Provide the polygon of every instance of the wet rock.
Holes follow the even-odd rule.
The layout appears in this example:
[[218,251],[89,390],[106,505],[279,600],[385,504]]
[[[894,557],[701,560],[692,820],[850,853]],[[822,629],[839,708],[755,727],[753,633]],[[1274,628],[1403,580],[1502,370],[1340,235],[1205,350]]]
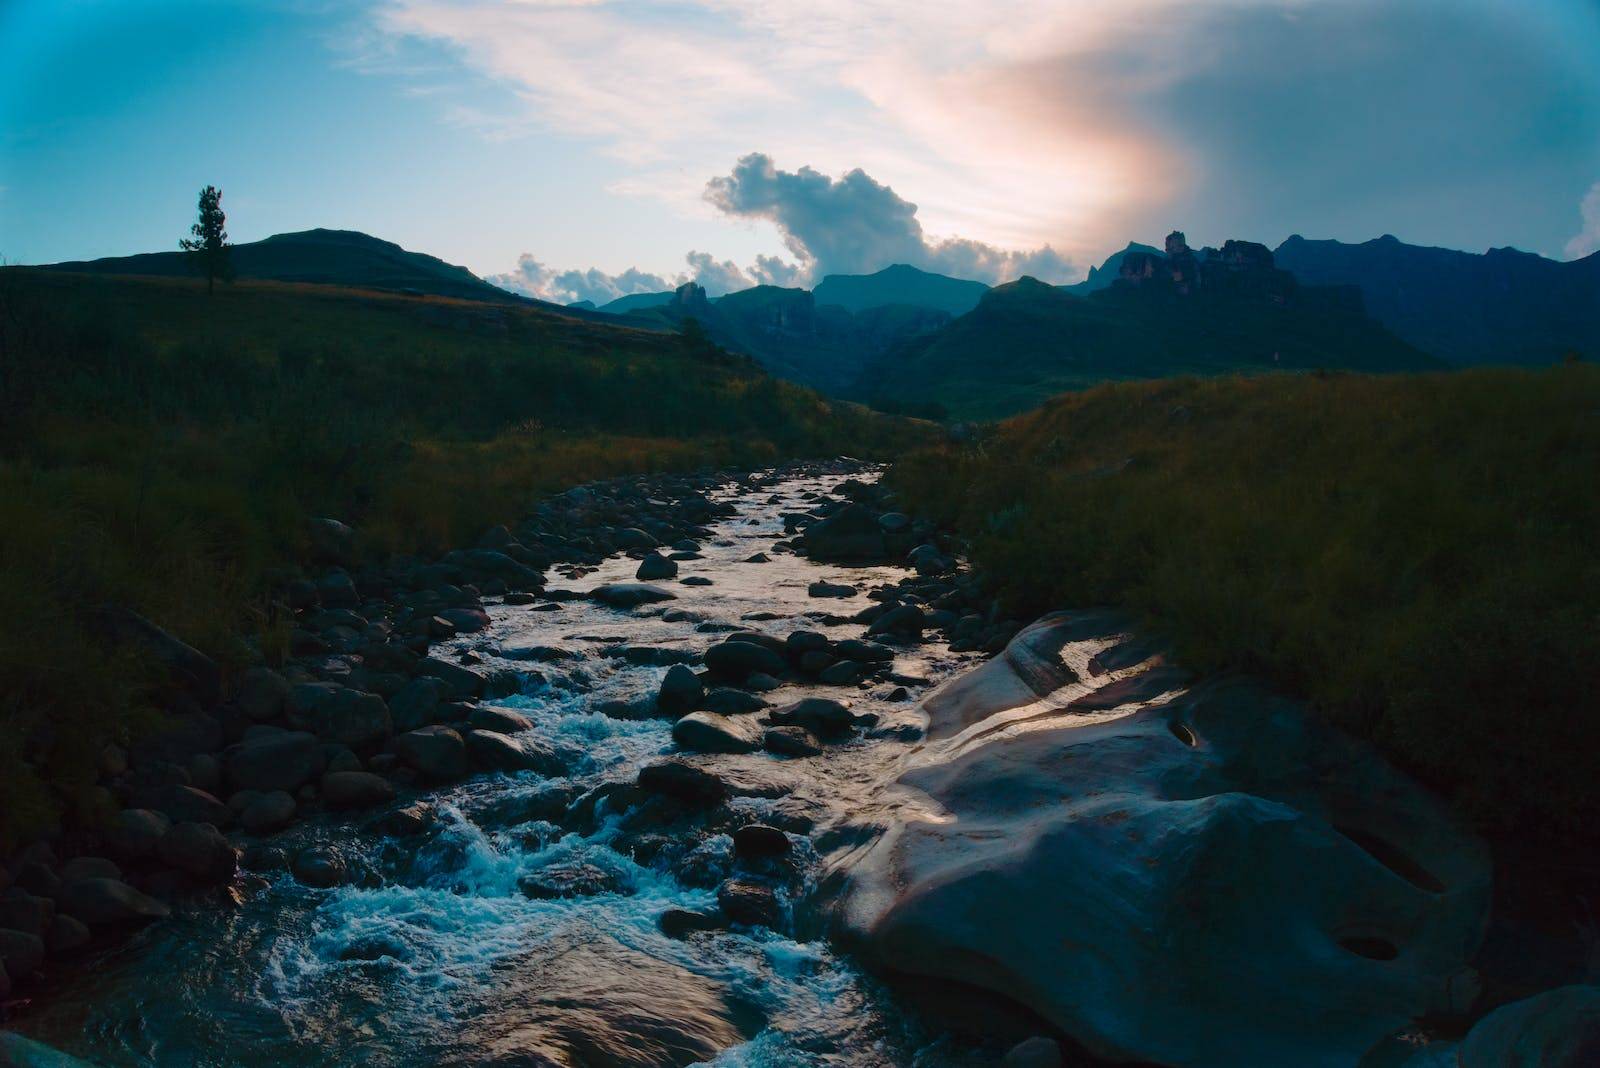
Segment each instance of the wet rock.
[[449,686],[439,678],[421,677],[410,681],[389,699],[389,707],[393,728],[399,732],[414,730],[435,722],[440,704],[450,693]]
[[782,830],[763,824],[750,824],[737,828],[732,835],[736,856],[748,859],[766,859],[788,855],[790,849],[790,842]]
[[449,727],[434,725],[398,735],[395,740],[396,751],[405,764],[427,778],[437,781],[449,781],[463,777],[470,771],[464,739],[461,734]]
[[818,681],[824,685],[843,686],[852,685],[859,680],[861,669],[857,664],[847,661],[840,661],[829,666],[818,673]]
[[392,729],[388,706],[380,696],[329,682],[300,684],[292,686],[287,715],[292,726],[315,733],[319,738],[337,742],[355,750],[368,750],[379,745],[388,738]]
[[783,655],[765,647],[745,641],[728,640],[710,647],[704,657],[707,668],[716,675],[733,680],[742,680],[755,673],[761,673],[773,676],[782,675],[789,667]]
[[820,580],[808,584],[808,596],[815,598],[848,598],[856,596],[859,591],[855,586],[843,584],[835,584]]
[[879,643],[854,639],[844,639],[833,644],[831,650],[838,658],[864,663],[886,663],[894,660],[894,651],[888,647]]
[[163,862],[187,874],[202,884],[211,885],[230,881],[237,868],[237,852],[225,837],[211,823],[179,822],[174,825],[160,841],[157,852]]
[[484,677],[469,669],[438,658],[430,657],[423,659],[418,666],[418,676],[436,678],[444,683],[451,696],[458,699],[470,700],[479,698],[483,694],[485,683]]
[[501,647],[500,654],[503,658],[526,661],[547,662],[558,662],[576,659],[578,654],[566,649],[543,645],[514,645]]
[[829,516],[808,526],[802,536],[808,557],[813,560],[863,563],[882,561],[888,553],[883,531],[872,511],[860,504],[852,503]]
[[171,913],[167,906],[118,880],[107,878],[88,878],[64,884],[58,901],[61,911],[92,927],[103,924],[142,923],[164,918]]
[[658,708],[654,696],[645,696],[629,700],[607,700],[598,702],[593,708],[596,713],[614,719],[636,721],[659,718],[667,714]]
[[621,880],[615,873],[587,863],[573,862],[549,866],[519,879],[518,886],[525,897],[536,900],[548,900],[591,896],[604,893],[613,893],[624,888]]
[[462,634],[475,633],[486,629],[492,621],[486,611],[474,608],[450,608],[441,610],[437,615],[451,625],[455,633]]
[[329,808],[339,810],[371,807],[390,802],[395,796],[395,790],[392,784],[378,775],[362,771],[337,771],[322,776],[320,790],[323,801]]
[[674,725],[672,733],[674,742],[685,750],[703,753],[744,753],[756,751],[761,745],[761,728],[749,718],[732,718],[705,711],[696,711],[683,716]]
[[107,843],[116,855],[129,860],[146,858],[154,855],[157,845],[171,825],[171,820],[163,814],[154,810],[131,808],[118,812],[107,831]]
[[699,677],[685,665],[675,665],[667,671],[657,695],[657,706],[664,715],[679,715],[696,707],[704,696],[705,691]]
[[293,796],[286,791],[276,790],[260,794],[239,813],[239,824],[244,830],[258,834],[270,833],[288,826],[296,817],[297,805]]
[[679,568],[677,562],[664,556],[658,552],[653,551],[644,556],[636,572],[636,578],[642,582],[649,582],[675,578],[678,574]]
[[0,964],[4,967],[5,973],[14,980],[28,977],[42,966],[45,955],[45,942],[37,935],[0,927]]
[[[66,862],[59,871],[62,883],[97,877],[119,879],[123,876],[121,870],[113,861],[106,858],[93,856],[80,856]],[[163,827],[154,840],[159,841],[160,834],[166,833]]]
[[1053,1039],[1042,1036],[1035,1036],[1019,1043],[1008,1051],[1001,1063],[1003,1068],[1061,1068],[1064,1064],[1058,1043]]
[[781,680],[764,672],[757,672],[750,675],[745,681],[745,686],[752,691],[761,692],[771,692],[783,687]]
[[721,779],[708,771],[680,761],[667,760],[648,765],[641,769],[636,780],[639,788],[646,792],[664,795],[693,805],[708,806],[720,803],[727,795],[727,788]]
[[492,706],[479,706],[474,708],[468,717],[468,725],[475,730],[506,734],[516,734],[532,729],[533,723],[527,717],[511,710]]
[[548,743],[531,735],[511,736],[489,731],[471,730],[464,735],[467,751],[474,763],[486,769],[510,772],[523,771],[534,771],[547,776],[561,774],[564,770],[561,760]]
[[45,942],[47,949],[53,954],[67,954],[82,948],[90,942],[91,932],[83,922],[71,916],[61,913],[53,917]]
[[56,902],[52,899],[33,895],[18,887],[12,886],[0,893],[0,927],[22,931],[40,936],[45,933],[56,910]]
[[820,755],[823,751],[805,728],[798,726],[779,726],[768,729],[763,736],[763,745],[766,750],[775,754],[796,757],[807,757]]
[[140,807],[153,809],[160,812],[174,822],[190,822],[207,823],[220,827],[227,826],[231,819],[231,814],[225,805],[211,793],[188,786],[170,785],[143,792],[137,799]]
[[1600,985],[1569,985],[1503,1006],[1476,1023],[1460,1046],[1455,1063],[1462,1068],[1586,1068],[1600,1063]]
[[754,927],[758,926],[779,929],[782,925],[782,909],[774,889],[765,884],[749,880],[735,879],[725,883],[717,890],[717,900],[720,909],[731,923]]
[[758,696],[741,690],[725,687],[716,687],[706,693],[703,699],[699,701],[699,707],[707,711],[726,716],[749,714],[758,711],[767,706],[767,702]]
[[662,913],[658,919],[657,924],[662,933],[669,938],[682,941],[694,933],[720,929],[725,923],[725,919],[715,914],[672,908]]
[[424,803],[414,803],[387,814],[377,821],[376,825],[380,832],[395,837],[407,837],[420,834],[432,827],[436,819],[435,811],[431,806]]
[[774,710],[769,715],[770,722],[777,726],[798,726],[821,738],[836,738],[848,733],[855,724],[856,718],[849,708],[840,702],[826,698],[805,698]]
[[236,789],[267,792],[278,790],[292,793],[322,772],[326,764],[326,754],[315,736],[309,732],[295,731],[253,736],[230,748],[225,755],[227,778]]
[[867,631],[868,635],[888,634],[904,637],[919,637],[927,623],[923,610],[916,605],[902,604],[889,609],[873,621]]
[[624,582],[606,584],[596,588],[590,594],[591,599],[614,608],[630,608],[645,604],[675,599],[677,595],[661,587],[643,583],[631,583]]
[[291,863],[291,871],[295,878],[304,885],[321,889],[332,888],[344,882],[347,874],[346,866],[341,857],[328,847],[314,846],[302,850],[295,855]]
[[746,558],[743,562],[748,563],[765,563],[770,562],[770,557],[765,552],[758,552]]

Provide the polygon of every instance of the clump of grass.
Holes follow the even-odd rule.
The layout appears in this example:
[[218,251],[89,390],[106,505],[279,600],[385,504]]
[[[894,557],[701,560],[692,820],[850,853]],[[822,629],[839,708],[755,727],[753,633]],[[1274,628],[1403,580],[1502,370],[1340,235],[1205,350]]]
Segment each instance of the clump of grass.
[[1534,371],[1492,370],[1410,376],[1290,375],[1109,385],[1055,400],[1039,411],[1005,422],[978,443],[923,451],[896,465],[890,479],[910,501],[971,533],[976,557],[1020,610],[1119,603],[1136,611],[1194,668],[1253,671],[1311,699],[1319,709],[1442,788],[1485,824],[1558,834],[1591,833],[1600,812],[1593,757],[1600,745],[1600,509],[1600,369],[1581,365]]
[[93,609],[105,602],[128,606],[232,668],[254,657],[282,659],[286,624],[267,599],[267,577],[300,559],[307,515],[334,515],[356,526],[371,556],[459,547],[496,522],[515,521],[541,492],[617,474],[850,451],[879,456],[927,432],[909,421],[885,418],[768,377],[748,360],[678,336],[603,326],[529,309],[309,286],[241,282],[208,298],[193,280],[93,278],[0,269],[0,679],[0,847],[75,808],[84,810],[98,752],[161,710],[152,696],[150,666],[107,644],[92,624]]

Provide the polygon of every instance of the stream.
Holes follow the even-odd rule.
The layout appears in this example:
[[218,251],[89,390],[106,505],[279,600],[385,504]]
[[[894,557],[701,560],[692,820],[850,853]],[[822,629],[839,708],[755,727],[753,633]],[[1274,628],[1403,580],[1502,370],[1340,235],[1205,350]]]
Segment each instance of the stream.
[[[200,900],[47,982],[11,1025],[73,1054],[107,1065],[633,1065],[637,1064],[953,1066],[994,1062],[996,1053],[956,1041],[829,945],[807,903],[850,818],[888,780],[919,733],[918,696],[979,660],[935,640],[896,648],[895,680],[852,689],[791,682],[765,696],[774,706],[811,695],[842,698],[879,723],[815,757],[787,758],[765,753],[690,757],[730,783],[736,816],[788,830],[794,861],[783,894],[787,933],[744,927],[668,937],[658,923],[667,910],[708,911],[730,866],[731,837],[716,830],[691,843],[625,830],[601,801],[587,823],[565,817],[578,798],[607,783],[632,783],[641,767],[674,752],[671,718],[620,719],[595,711],[598,704],[653,696],[671,660],[692,660],[737,625],[781,636],[797,629],[819,630],[833,639],[862,637],[864,627],[842,619],[870,605],[868,589],[905,578],[905,568],[824,566],[772,548],[784,536],[783,513],[803,511],[846,476],[815,474],[748,488],[731,482],[711,497],[736,507],[667,586],[677,599],[623,611],[585,600],[489,608],[493,626],[435,649],[442,658],[470,648],[488,669],[511,667],[524,674],[520,693],[494,702],[531,718],[534,732],[562,756],[566,777],[495,773],[437,790],[406,790],[392,809],[426,801],[434,818],[423,833],[401,838],[380,830],[382,812],[346,819],[316,816],[267,841],[289,853],[314,843],[332,847],[353,874],[349,884],[326,890],[305,887],[286,871],[242,872],[231,890],[235,903]],[[632,581],[638,561],[617,554],[596,569],[553,569],[547,589],[585,591],[606,582]],[[818,579],[859,587],[853,598],[823,601],[807,594]],[[572,896],[529,895],[529,882],[583,887]]]

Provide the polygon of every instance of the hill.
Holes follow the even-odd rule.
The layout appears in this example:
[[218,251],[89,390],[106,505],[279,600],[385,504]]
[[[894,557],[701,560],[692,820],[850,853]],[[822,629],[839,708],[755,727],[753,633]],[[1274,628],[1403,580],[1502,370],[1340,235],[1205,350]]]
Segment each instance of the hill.
[[629,294],[600,306],[598,310],[612,314],[622,315],[667,304],[673,299],[673,291],[657,293],[647,293]]
[[1086,279],[1078,283],[1058,287],[1081,297],[1112,285],[1119,276],[1121,264],[1129,255],[1135,253],[1160,254],[1154,247],[1134,242],[1130,242],[1125,248],[1111,255],[1098,267],[1090,267]]
[[1592,549],[1600,502],[1592,487],[1600,452],[1600,369],[1582,364],[1534,370],[1471,370],[1429,375],[1279,375],[1110,384],[1054,400],[961,447],[942,447],[895,464],[889,479],[907,507],[927,511],[972,535],[972,557],[1000,587],[1014,618],[1065,606],[1122,604],[1143,616],[1146,627],[1174,644],[1183,664],[1205,671],[1243,669],[1312,699],[1322,711],[1454,795],[1478,820],[1527,840],[1573,834],[1593,843],[1600,814],[1592,757],[1599,742],[1600,576]]
[[1350,285],[1360,288],[1369,313],[1398,336],[1423,351],[1455,364],[1511,363],[1528,365],[1552,363],[1574,352],[1588,359],[1600,359],[1600,252],[1566,264],[1505,247],[1481,254],[1405,244],[1389,234],[1357,245],[1295,236],[1276,249],[1277,262],[1307,285]]
[[921,270],[905,264],[895,264],[869,275],[827,275],[812,291],[818,306],[835,305],[853,313],[876,307],[895,305],[935,309],[958,317],[975,307],[989,287],[982,282],[960,279]]
[[1305,287],[1271,265],[1271,252],[1249,242],[1230,242],[1223,251],[1207,250],[1204,260],[1182,248],[1187,258],[1136,252],[1121,261],[1119,282],[1082,298],[1029,277],[991,290],[974,310],[933,333],[912,340],[865,370],[856,392],[866,398],[894,397],[918,411],[936,404],[958,418],[987,419],[1019,413],[1052,395],[1109,380],[1255,371],[1341,369],[1369,371],[1426,370],[1442,365],[1406,344],[1363,313],[1354,290]]
[[[147,705],[144,665],[113,649],[93,622],[98,605],[129,607],[226,665],[240,663],[242,642],[280,651],[290,637],[273,595],[309,555],[308,517],[331,516],[354,525],[367,558],[470,546],[490,524],[516,519],[539,493],[607,475],[728,463],[758,465],[805,455],[882,455],[924,432],[853,405],[828,402],[700,339],[579,320],[538,307],[381,293],[333,286],[241,281],[207,298],[202,280],[92,275],[0,268],[0,679],[0,843],[21,821],[47,817],[135,713]],[[52,767],[54,791],[23,770],[23,744],[32,765]]]
[[[230,262],[237,278],[334,285],[389,290],[494,302],[519,302],[524,299],[484,282],[464,267],[451,265],[431,255],[408,251],[393,243],[360,232],[322,228],[279,235],[231,246]],[[43,269],[85,274],[142,275],[189,277],[194,271],[185,253],[173,251],[52,264]]]

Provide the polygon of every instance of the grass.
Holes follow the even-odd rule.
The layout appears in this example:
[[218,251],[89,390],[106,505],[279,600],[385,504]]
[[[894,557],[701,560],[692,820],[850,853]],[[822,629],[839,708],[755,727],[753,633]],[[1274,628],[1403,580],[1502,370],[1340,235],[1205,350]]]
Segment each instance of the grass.
[[1593,839],[1600,806],[1593,765],[1600,738],[1600,518],[1600,368],[1578,364],[1535,371],[1492,370],[1420,375],[1287,375],[1113,384],[1062,398],[1000,425],[980,442],[919,452],[895,465],[890,479],[912,506],[929,509],[972,535],[974,553],[1018,611],[1107,604],[1130,607],[1195,669],[1252,671],[1312,700],[1317,708],[1453,796],[1486,829]]
[[446,550],[474,540],[489,524],[517,519],[539,494],[597,477],[827,454],[885,455],[926,432],[909,421],[886,418],[770,378],[748,361],[691,339],[580,321],[537,309],[269,282],[237,283],[207,299],[198,280],[92,277],[11,269],[0,271],[0,679],[0,845],[69,816],[101,811],[106,799],[92,788],[97,754],[157,714],[148,666],[105,644],[90,622],[93,607],[109,602],[133,608],[233,669],[275,644],[270,582],[303,559],[306,516],[333,515],[355,525],[367,556]]

